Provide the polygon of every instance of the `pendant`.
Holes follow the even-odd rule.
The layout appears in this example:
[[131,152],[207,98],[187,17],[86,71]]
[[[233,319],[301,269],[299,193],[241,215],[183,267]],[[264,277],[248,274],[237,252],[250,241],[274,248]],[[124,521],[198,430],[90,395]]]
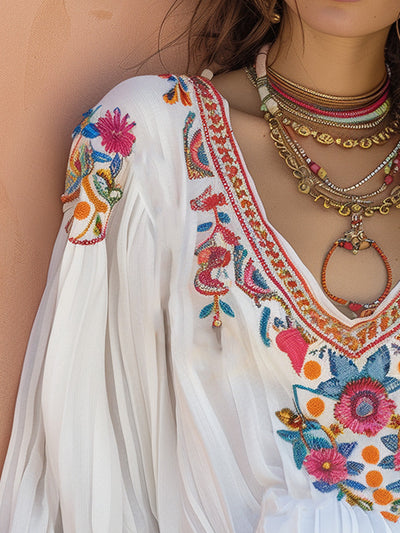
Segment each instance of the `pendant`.
[[[351,228],[345,232],[344,236],[336,240],[331,247],[326,256],[323,265],[321,275],[321,281],[322,287],[326,295],[332,300],[347,307],[357,317],[366,317],[372,314],[376,307],[384,300],[391,290],[392,282],[392,271],[388,259],[375,241],[366,237],[363,227],[362,214],[353,213],[351,219]],[[337,296],[330,292],[327,286],[326,275],[328,264],[333,254],[337,248],[342,248],[351,252],[355,255],[364,250],[372,248],[376,251],[382,260],[385,266],[387,279],[385,288],[380,297],[371,303],[363,304],[345,299]]]

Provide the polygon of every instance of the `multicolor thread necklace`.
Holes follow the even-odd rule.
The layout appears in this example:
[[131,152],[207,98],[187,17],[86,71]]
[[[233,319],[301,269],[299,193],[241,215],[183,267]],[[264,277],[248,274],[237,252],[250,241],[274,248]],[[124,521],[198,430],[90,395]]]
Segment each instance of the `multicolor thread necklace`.
[[[261,108],[265,113],[264,117],[269,124],[271,137],[280,154],[298,182],[298,191],[310,195],[315,201],[322,200],[325,208],[333,207],[340,215],[351,217],[350,229],[332,244],[324,260],[321,275],[321,284],[326,295],[332,300],[346,307],[357,317],[371,315],[390,292],[392,284],[392,272],[388,259],[376,241],[366,236],[363,226],[363,216],[369,217],[376,213],[388,214],[392,207],[400,208],[400,185],[396,185],[383,200],[377,202],[373,199],[387,189],[393,182],[400,166],[400,141],[385,159],[367,176],[348,187],[339,187],[332,182],[323,167],[311,160],[296,139],[291,136],[284,121],[286,114],[279,99],[271,89],[268,80],[267,69],[268,45],[259,52],[256,63],[257,78],[256,83],[262,103]],[[326,276],[329,261],[337,248],[342,248],[356,254],[371,247],[377,252],[384,264],[386,271],[386,284],[381,296],[372,302],[363,304],[334,295],[328,288]],[[381,170],[384,170],[385,176],[382,184],[373,191],[365,194],[355,194],[354,191],[366,183]],[[361,125],[364,119],[370,124],[370,114],[374,105],[365,95],[359,98],[368,104],[363,113],[356,107],[345,113],[352,113]],[[380,103],[386,95],[380,94],[378,87],[373,93],[375,97],[375,111],[381,107]],[[381,86],[387,91],[387,82]],[[340,114],[340,110],[332,113]],[[387,112],[380,109],[379,113]]]

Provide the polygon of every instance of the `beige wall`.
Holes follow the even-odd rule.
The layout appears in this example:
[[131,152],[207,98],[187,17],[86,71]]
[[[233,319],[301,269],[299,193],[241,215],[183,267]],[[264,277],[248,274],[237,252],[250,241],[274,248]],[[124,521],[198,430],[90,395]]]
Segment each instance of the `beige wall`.
[[[27,340],[44,285],[52,246],[60,222],[61,210],[59,196],[63,188],[65,166],[70,143],[70,134],[83,112],[96,103],[112,86],[136,72],[130,68],[156,50],[158,27],[172,0],[31,0],[23,2],[3,0],[0,40],[0,93],[2,106],[0,144],[0,239],[1,245],[0,274],[0,469],[2,464],[8,441],[17,386]],[[184,48],[173,48],[162,54],[169,70],[179,71],[184,68],[185,57]],[[191,6],[188,0],[176,19],[170,21],[165,33],[166,38],[181,30]],[[154,57],[142,68],[141,73],[166,71]]]

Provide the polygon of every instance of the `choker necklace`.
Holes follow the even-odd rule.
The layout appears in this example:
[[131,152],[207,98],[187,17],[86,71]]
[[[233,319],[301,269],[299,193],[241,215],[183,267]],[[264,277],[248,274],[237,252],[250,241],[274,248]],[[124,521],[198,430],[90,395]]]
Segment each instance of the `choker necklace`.
[[[267,75],[257,78],[253,67],[245,69],[247,76],[255,87],[265,86],[278,104],[283,115],[284,124],[292,128],[300,137],[310,137],[319,143],[325,145],[335,145],[348,149],[356,147],[368,149],[375,145],[385,144],[400,129],[399,124],[395,119],[387,123],[378,131],[370,135],[357,138],[336,136],[317,126],[326,126],[340,129],[353,130],[369,129],[377,127],[387,118],[391,108],[389,94],[390,72],[388,68],[386,77],[376,89],[359,97],[340,97],[325,95],[295,84],[274,71],[270,66],[267,70]],[[286,85],[291,84],[300,88],[302,92],[295,93],[281,87],[270,79],[270,71],[281,79],[286,80]],[[305,101],[309,93],[320,96],[316,107]],[[324,96],[327,100],[321,106],[321,100]],[[262,110],[267,111],[264,104]],[[360,106],[363,102],[364,107]],[[347,109],[343,106],[347,105]]]
[[[269,47],[265,45],[258,56],[256,64],[257,78],[256,84],[262,103],[261,109],[265,112],[264,118],[269,124],[271,137],[280,154],[296,179],[299,191],[312,197],[315,202],[322,200],[324,208],[333,207],[340,215],[350,217],[350,228],[330,246],[323,263],[321,275],[321,284],[326,295],[332,300],[346,307],[357,317],[370,316],[390,292],[392,284],[392,272],[388,259],[376,241],[366,236],[363,226],[363,216],[370,217],[376,213],[387,215],[392,207],[400,208],[400,185],[395,185],[383,200],[376,201],[375,197],[382,193],[392,184],[400,166],[400,141],[385,159],[369,174],[349,187],[339,187],[333,183],[322,166],[311,160],[298,142],[290,135],[288,127],[295,131],[287,122],[279,101],[268,82],[266,59]],[[342,248],[356,254],[370,247],[377,252],[384,264],[386,271],[386,284],[381,296],[372,302],[364,304],[346,299],[335,295],[328,289],[326,275],[329,262],[336,248]],[[367,194],[354,194],[356,190],[369,181],[383,169],[385,176],[379,187]],[[378,94],[380,89],[378,88],[370,93]]]

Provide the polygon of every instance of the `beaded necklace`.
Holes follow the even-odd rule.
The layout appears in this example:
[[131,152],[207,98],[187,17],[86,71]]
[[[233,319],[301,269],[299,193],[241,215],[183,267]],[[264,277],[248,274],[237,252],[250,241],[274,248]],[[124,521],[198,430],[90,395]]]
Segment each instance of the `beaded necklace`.
[[[396,185],[384,199],[375,203],[373,198],[384,191],[392,184],[399,169],[400,159],[400,141],[385,159],[370,174],[348,187],[339,187],[333,183],[322,166],[311,160],[298,142],[292,138],[288,130],[288,124],[284,122],[284,116],[279,100],[273,92],[267,82],[266,60],[264,56],[268,56],[268,45],[261,50],[256,63],[257,80],[256,84],[262,101],[261,109],[265,112],[264,118],[269,124],[271,137],[281,156],[298,182],[298,190],[302,193],[310,195],[315,201],[322,200],[325,208],[333,207],[343,216],[351,216],[350,229],[332,244],[324,260],[321,275],[321,284],[326,295],[332,300],[346,307],[356,316],[369,316],[386,297],[389,293],[392,285],[392,272],[388,259],[376,242],[366,236],[363,226],[363,216],[369,217],[377,212],[387,215],[392,207],[400,208],[400,185]],[[327,267],[332,256],[337,248],[342,248],[356,254],[365,249],[372,248],[377,252],[384,264],[386,271],[386,284],[382,295],[372,302],[364,304],[336,296],[328,289],[326,277]],[[382,184],[375,191],[365,194],[354,194],[355,190],[366,183],[382,169],[386,173]]]

